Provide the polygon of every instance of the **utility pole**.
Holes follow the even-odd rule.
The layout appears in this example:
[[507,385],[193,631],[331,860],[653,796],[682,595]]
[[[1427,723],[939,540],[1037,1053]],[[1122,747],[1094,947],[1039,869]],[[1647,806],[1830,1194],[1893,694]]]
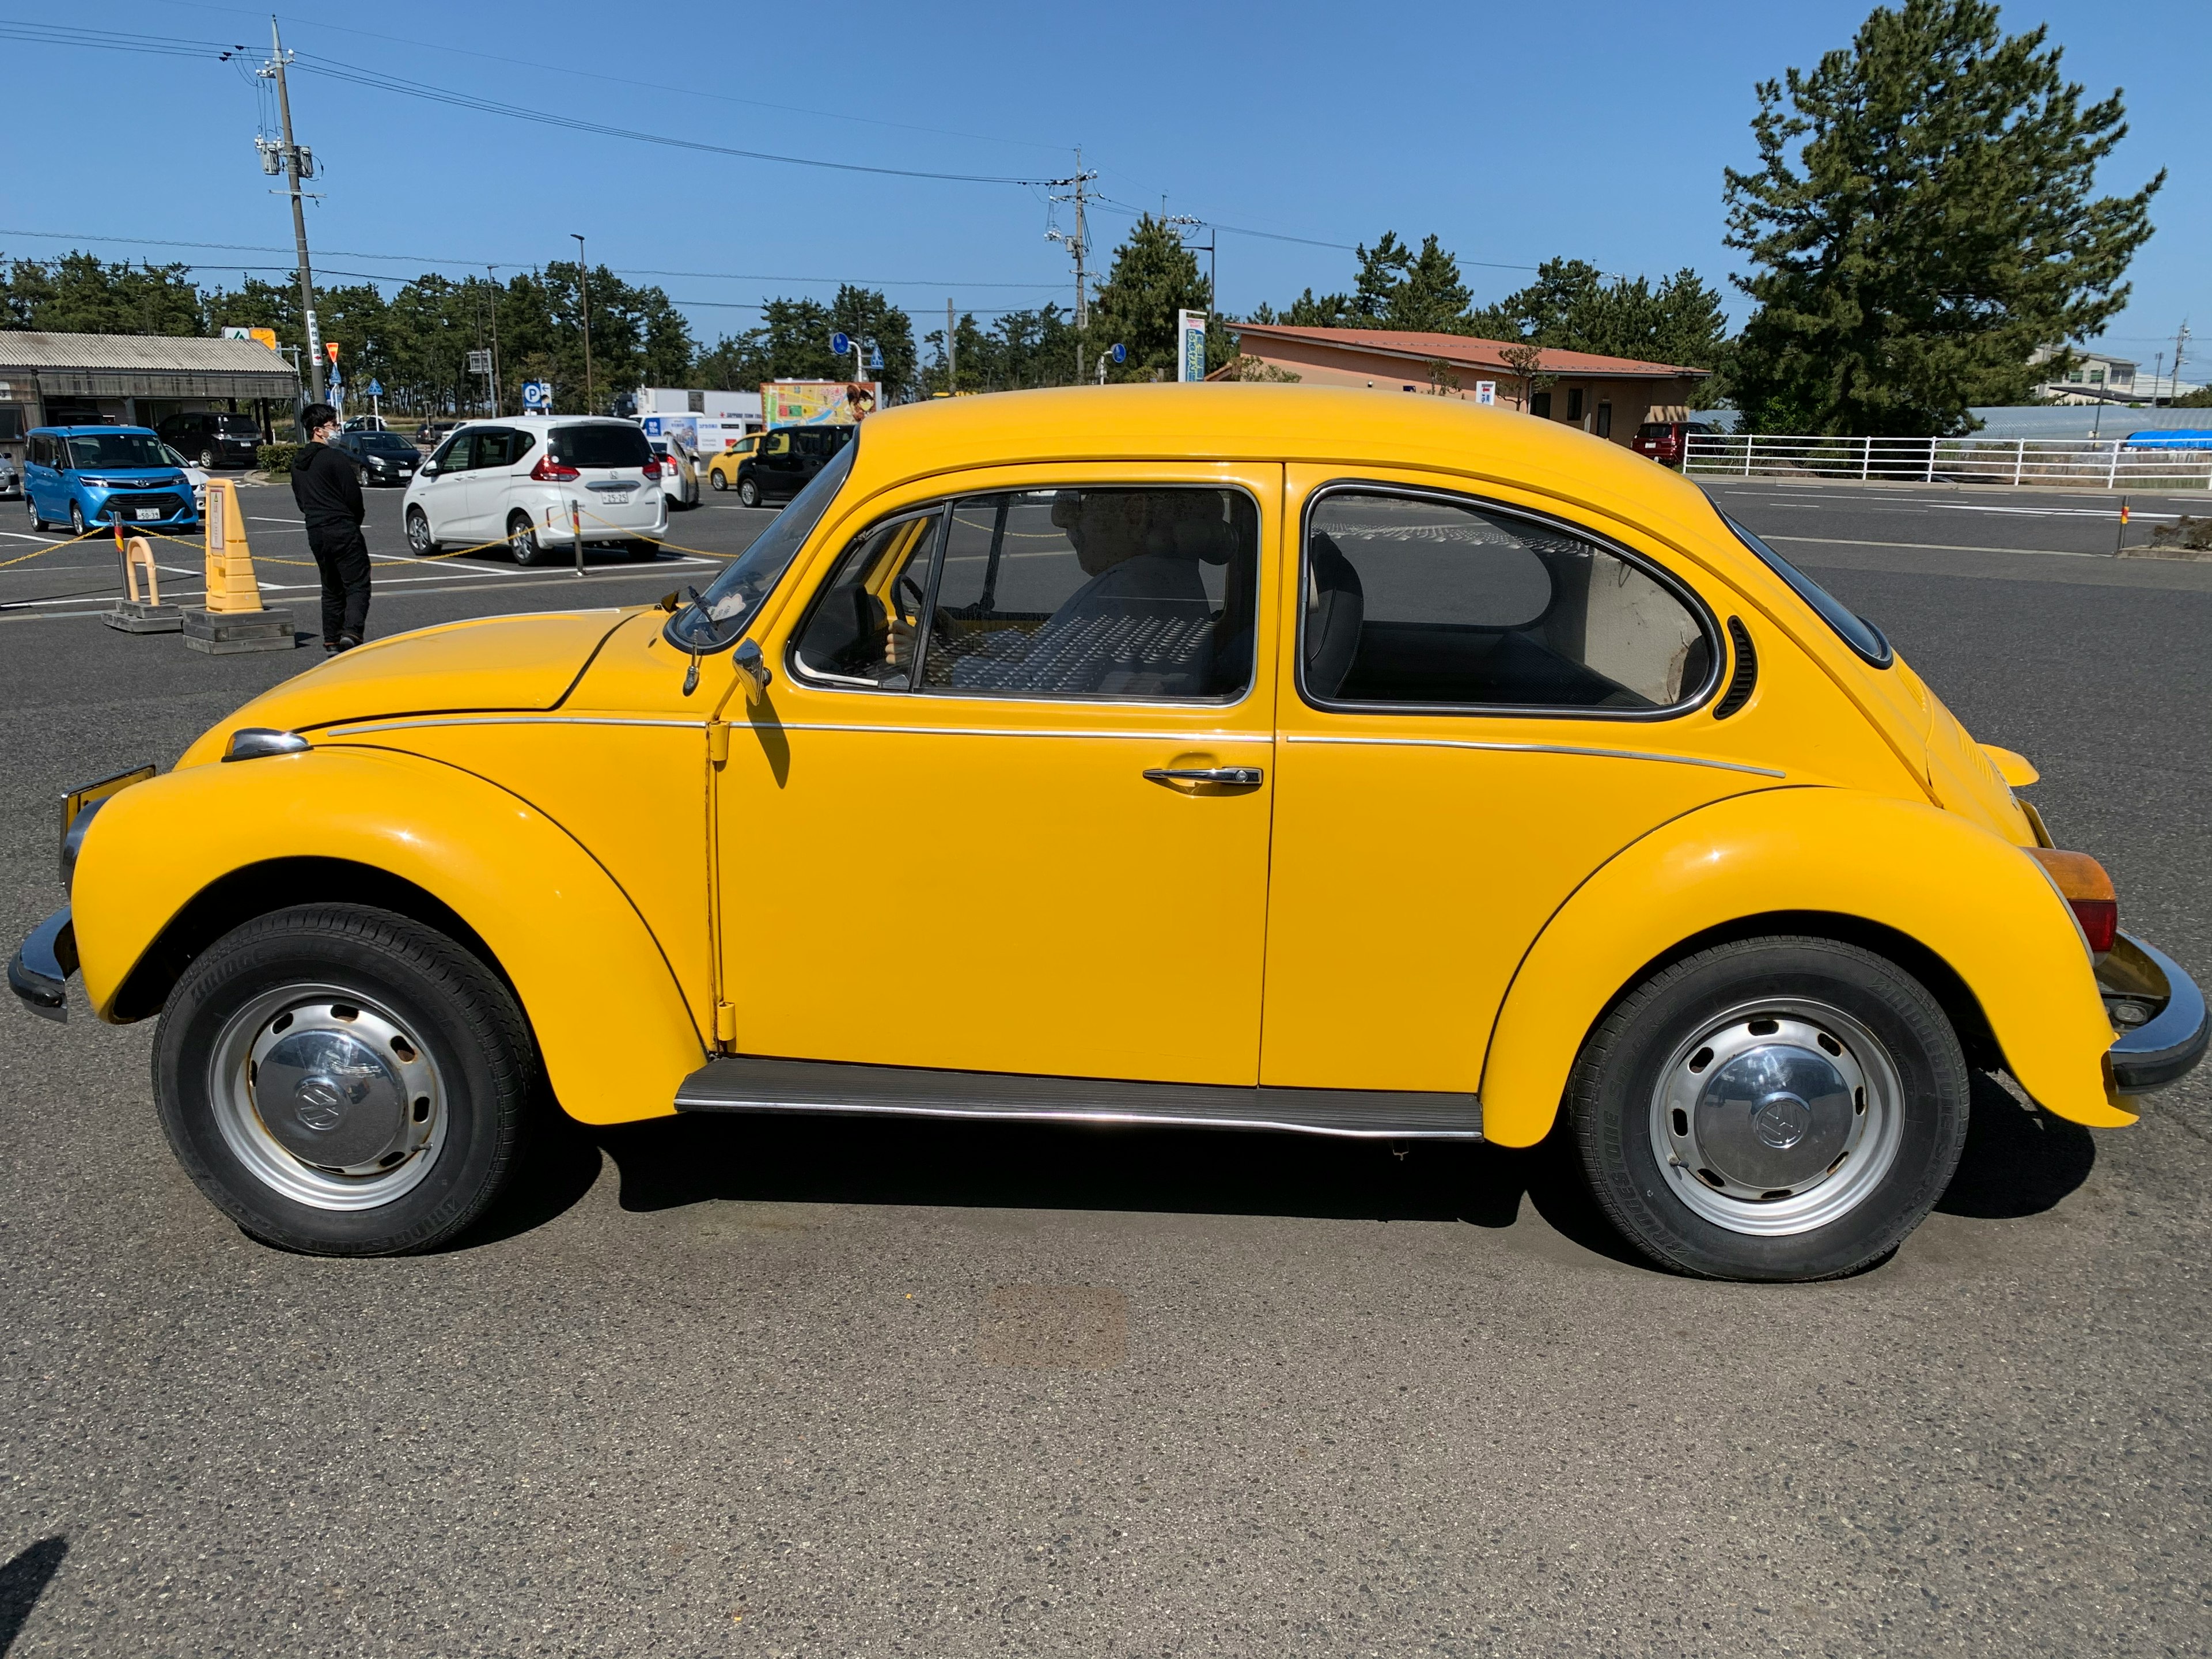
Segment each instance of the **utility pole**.
[[[275,155],[288,179],[295,236],[299,294],[307,349],[310,401],[319,402],[324,398],[323,355],[316,315],[305,224],[301,179],[312,176],[311,152],[303,151],[295,141],[286,76],[287,57],[282,46],[276,19],[271,16],[272,58],[260,73],[276,80],[282,128],[282,147]],[[263,145],[264,171],[275,172],[269,148]]]
[[2172,362],[2170,403],[2178,403],[2181,395],[2179,392],[2179,378],[2185,354],[2185,343],[2190,337],[2191,332],[2185,318],[2178,331]]
[[1074,262],[1075,276],[1076,378],[1079,383],[1083,374],[1081,333],[1089,326],[1085,261],[1088,247],[1086,207],[1086,185],[1098,175],[1083,170],[1080,146],[1076,149],[1077,172],[1071,178],[1046,181],[1049,185],[1073,186],[1073,196],[1055,196],[1049,199],[1054,203],[1072,201],[1075,209],[1073,229],[1069,233],[1048,228],[1046,239],[1060,241],[1068,247]]
[[490,324],[493,411],[494,419],[503,414],[503,400],[500,376],[496,330],[496,305],[500,292],[493,267],[487,265],[488,282],[491,286],[490,304]]
[[946,304],[946,319],[947,395],[953,395],[957,391],[957,343],[954,301],[949,296]]
[[594,392],[592,365],[587,283],[587,267],[585,258],[585,238],[581,234],[572,234],[572,238],[579,242],[579,289],[581,308],[586,388],[584,411],[587,415],[592,412]]
[[1218,234],[1212,227],[1206,222],[1190,216],[1176,216],[1169,218],[1164,216],[1162,222],[1180,228],[1206,225],[1209,231],[1209,241],[1206,250],[1209,253],[1207,310],[1210,318],[1218,313],[1215,283],[1215,259]]

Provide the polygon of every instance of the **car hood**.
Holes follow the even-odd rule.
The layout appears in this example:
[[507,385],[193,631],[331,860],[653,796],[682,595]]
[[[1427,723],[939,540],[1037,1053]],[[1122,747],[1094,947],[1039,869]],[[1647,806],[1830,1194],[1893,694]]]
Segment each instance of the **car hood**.
[[209,730],[184,754],[180,766],[219,759],[232,732],[248,726],[307,732],[342,723],[414,714],[483,710],[546,710],[560,703],[602,644],[629,611],[603,609],[460,621],[364,644],[271,689]]

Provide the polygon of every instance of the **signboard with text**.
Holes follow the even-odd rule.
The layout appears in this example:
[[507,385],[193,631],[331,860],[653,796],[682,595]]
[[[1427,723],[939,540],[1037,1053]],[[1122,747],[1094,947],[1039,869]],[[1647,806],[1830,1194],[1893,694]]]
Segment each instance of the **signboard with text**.
[[787,380],[763,383],[761,389],[765,424],[771,428],[796,426],[855,424],[880,406],[880,383],[835,380]]
[[1206,346],[1207,313],[1180,309],[1177,313],[1177,380],[1185,382],[1200,381],[1206,378]]
[[1492,380],[1477,380],[1474,385],[1474,401],[1478,405],[1494,406],[1496,403],[1496,383]]

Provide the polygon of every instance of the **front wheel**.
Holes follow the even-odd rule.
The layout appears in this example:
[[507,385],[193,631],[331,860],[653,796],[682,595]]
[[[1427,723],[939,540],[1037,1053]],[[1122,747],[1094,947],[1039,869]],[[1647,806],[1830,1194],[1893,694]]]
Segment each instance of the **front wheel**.
[[708,476],[711,488],[718,493],[726,492],[729,486],[725,474],[720,470],[711,470]]
[[207,446],[199,453],[198,464],[202,470],[212,471],[218,465],[218,457],[214,448]]
[[1598,1202],[1624,1237],[1662,1265],[1706,1277],[1776,1281],[1818,1279],[1854,1273],[1887,1255],[1926,1215],[1949,1182],[1963,1146],[1970,1102],[1968,1073],[1958,1039],[1941,1007],[1917,981],[1886,958],[1848,944],[1814,938],[1771,937],[1717,945],[1654,975],[1613,1009],[1584,1048],[1570,1082],[1570,1115],[1585,1171]]
[[361,906],[319,904],[263,915],[226,935],[191,965],[170,998],[155,1043],[154,1077],[164,1129],[176,1155],[205,1195],[252,1237],[284,1248],[325,1255],[380,1255],[430,1249],[454,1237],[492,1206],[515,1164],[538,1069],[527,1028],[510,993],[478,960],[447,939],[396,914]]
[[756,480],[747,477],[740,480],[737,489],[740,504],[748,508],[755,508],[762,505],[762,494]]
[[72,533],[80,538],[87,533],[87,521],[81,504],[72,500],[70,507],[70,520]]
[[418,507],[411,507],[407,513],[405,524],[406,536],[411,551],[416,557],[426,557],[434,555],[438,550],[438,544],[433,536],[426,514]]

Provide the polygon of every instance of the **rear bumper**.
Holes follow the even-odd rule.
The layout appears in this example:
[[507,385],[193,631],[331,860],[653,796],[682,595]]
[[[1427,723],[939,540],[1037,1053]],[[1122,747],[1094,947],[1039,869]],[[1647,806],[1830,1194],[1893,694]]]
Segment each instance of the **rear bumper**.
[[2123,1096],[2147,1093],[2169,1085],[2189,1073],[2204,1057],[2212,1030],[2202,991],[2184,969],[2157,949],[2123,932],[2097,972],[2107,1008],[2124,1031],[2106,1053],[2114,1091]]
[[77,969],[78,962],[70,909],[66,907],[36,927],[11,957],[8,971],[9,987],[33,1014],[58,1022],[66,1022],[66,982]]

